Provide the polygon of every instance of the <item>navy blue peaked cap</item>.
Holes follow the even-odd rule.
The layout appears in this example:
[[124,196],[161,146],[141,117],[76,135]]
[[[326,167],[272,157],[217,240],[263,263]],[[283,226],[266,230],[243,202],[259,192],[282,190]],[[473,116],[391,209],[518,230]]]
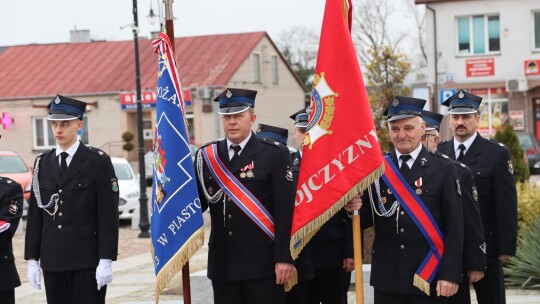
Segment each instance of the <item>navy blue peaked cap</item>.
[[256,132],[257,136],[260,137],[264,137],[271,138],[275,140],[277,140],[286,145],[287,145],[288,135],[288,130],[283,128],[273,126],[264,124],[259,124],[258,128]]
[[231,88],[227,88],[213,100],[219,102],[219,107],[218,114],[234,114],[242,112],[250,108],[254,108],[257,91],[244,89]]
[[426,102],[426,100],[411,97],[395,96],[393,100],[391,101],[383,114],[388,117],[388,122],[409,118],[417,116],[421,116],[422,110]]
[[309,119],[309,115],[306,110],[305,108],[304,108],[289,116],[291,119],[295,121],[295,122],[294,126],[297,127],[307,127],[307,126]]
[[60,95],[56,95],[53,99],[48,105],[49,115],[47,118],[49,120],[70,120],[77,119],[82,120],[86,106],[86,103],[82,101]]
[[422,119],[426,122],[426,130],[435,129],[438,131],[440,130],[440,125],[442,120],[444,116],[438,113],[423,110],[421,114]]
[[468,114],[477,113],[479,107],[483,97],[478,96],[462,90],[460,90],[455,94],[450,97],[443,102],[443,105],[449,107],[448,113],[453,114]]

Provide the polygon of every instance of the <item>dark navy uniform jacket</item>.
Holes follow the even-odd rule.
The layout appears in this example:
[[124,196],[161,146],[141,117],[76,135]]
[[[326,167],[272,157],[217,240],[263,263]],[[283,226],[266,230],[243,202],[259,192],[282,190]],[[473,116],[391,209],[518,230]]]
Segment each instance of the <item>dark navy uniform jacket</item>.
[[464,238],[463,261],[463,269],[466,271],[485,271],[486,261],[484,234],[481,216],[478,204],[478,194],[473,177],[472,172],[465,164],[455,161],[457,171],[461,185],[462,200],[464,224]]
[[[469,167],[473,173],[478,194],[478,200],[483,223],[486,246],[486,263],[492,263],[497,261],[499,255],[515,255],[517,235],[517,195],[509,151],[506,147],[494,140],[488,140],[478,134],[461,161]],[[437,150],[455,159],[453,140],[440,143]]]
[[[453,163],[446,157],[437,152],[428,152],[423,146],[421,151],[416,159],[406,180],[413,190],[421,189],[419,196],[435,220],[444,237],[445,248],[438,272],[431,284],[431,294],[435,294],[436,283],[439,279],[457,283],[461,282],[462,268],[463,236],[463,218],[458,177]],[[364,194],[361,211],[362,227],[375,226],[375,236],[372,253],[371,285],[380,291],[404,294],[419,294],[424,293],[413,285],[414,274],[426,256],[430,248],[425,238],[406,211],[400,207],[396,214],[388,217],[379,216],[372,210],[368,194]],[[380,193],[386,208],[389,209],[395,198],[382,179],[380,179]],[[400,168],[394,150],[389,154],[396,167]],[[419,188],[414,183],[422,177],[422,184]],[[375,201],[375,187],[371,185]]]
[[[275,263],[293,263],[289,247],[295,196],[295,191],[292,174],[291,160],[288,148],[284,145],[271,139],[258,137],[253,133],[231,169],[226,138],[217,142],[219,158],[243,185],[260,201],[273,217],[275,225],[275,241],[271,240],[240,208],[225,195],[217,203],[209,203],[204,194],[201,183],[197,173],[197,183],[203,211],[209,207],[212,226],[209,240],[208,269],[208,276],[211,280],[222,281],[232,281],[256,279],[275,275]],[[204,187],[209,194],[213,195],[220,189],[211,174],[205,161],[203,161],[203,171]],[[241,173],[247,173],[248,169],[242,170],[253,163],[253,177],[241,177]],[[199,150],[196,158],[202,157]]]
[[57,157],[54,149],[41,155],[39,166],[39,189],[43,206],[48,203],[52,195],[56,193],[60,195],[57,214],[51,216],[37,205],[36,194],[32,188],[28,214],[28,218],[25,245],[25,259],[34,258],[40,260],[40,265],[44,270],[57,272],[78,270],[97,267],[99,259],[107,259],[116,260],[118,248],[119,217],[118,208],[119,199],[118,182],[109,156],[100,150],[80,143],[79,147],[73,157],[63,178],[60,177],[60,171]]
[[21,285],[21,283],[16,268],[12,243],[12,238],[16,231],[23,211],[23,191],[21,185],[8,178],[0,177],[0,219],[10,224],[9,228],[3,232],[0,233],[0,292],[3,291],[9,290]]

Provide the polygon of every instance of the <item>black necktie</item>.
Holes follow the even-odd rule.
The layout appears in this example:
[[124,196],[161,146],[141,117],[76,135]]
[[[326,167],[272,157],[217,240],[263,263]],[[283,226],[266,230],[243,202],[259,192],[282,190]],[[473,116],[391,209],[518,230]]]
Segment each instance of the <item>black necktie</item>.
[[402,161],[400,168],[399,170],[405,178],[410,172],[411,171],[409,167],[406,162],[413,157],[410,155],[401,155],[400,158]]
[[63,177],[67,169],[67,164],[66,160],[69,155],[68,153],[64,152],[63,152],[59,155],[61,156],[60,169],[61,176]]
[[239,145],[231,145],[231,149],[235,150],[234,151],[233,157],[231,158],[230,163],[231,167],[232,167],[237,159],[238,159],[241,148]]
[[461,161],[462,160],[464,156],[464,152],[466,148],[463,143],[458,146],[458,148],[460,151],[460,152],[457,158],[457,161]]

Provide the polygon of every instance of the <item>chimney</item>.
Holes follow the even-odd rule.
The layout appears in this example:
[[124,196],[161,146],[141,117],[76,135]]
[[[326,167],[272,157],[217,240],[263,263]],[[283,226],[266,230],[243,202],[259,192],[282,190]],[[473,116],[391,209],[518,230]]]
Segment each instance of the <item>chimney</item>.
[[70,42],[73,43],[78,43],[91,42],[90,31],[91,30],[83,30],[73,29],[75,30],[70,30]]

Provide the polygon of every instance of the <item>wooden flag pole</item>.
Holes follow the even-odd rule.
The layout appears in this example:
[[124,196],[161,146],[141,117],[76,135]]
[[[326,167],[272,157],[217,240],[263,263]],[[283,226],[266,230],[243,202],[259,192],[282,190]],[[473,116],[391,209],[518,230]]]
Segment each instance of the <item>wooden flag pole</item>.
[[[173,18],[172,4],[175,0],[163,0],[165,8],[165,25],[166,33],[169,38],[173,52],[175,52],[175,46],[174,27]],[[183,295],[183,299],[185,304],[191,304],[190,276],[189,267],[189,260],[182,268],[182,275]]]
[[359,304],[363,304],[364,302],[363,280],[362,259],[361,229],[360,220],[360,216],[357,209],[355,210],[352,217],[353,223],[352,230],[353,228],[353,239],[354,253],[355,275],[356,303]]

